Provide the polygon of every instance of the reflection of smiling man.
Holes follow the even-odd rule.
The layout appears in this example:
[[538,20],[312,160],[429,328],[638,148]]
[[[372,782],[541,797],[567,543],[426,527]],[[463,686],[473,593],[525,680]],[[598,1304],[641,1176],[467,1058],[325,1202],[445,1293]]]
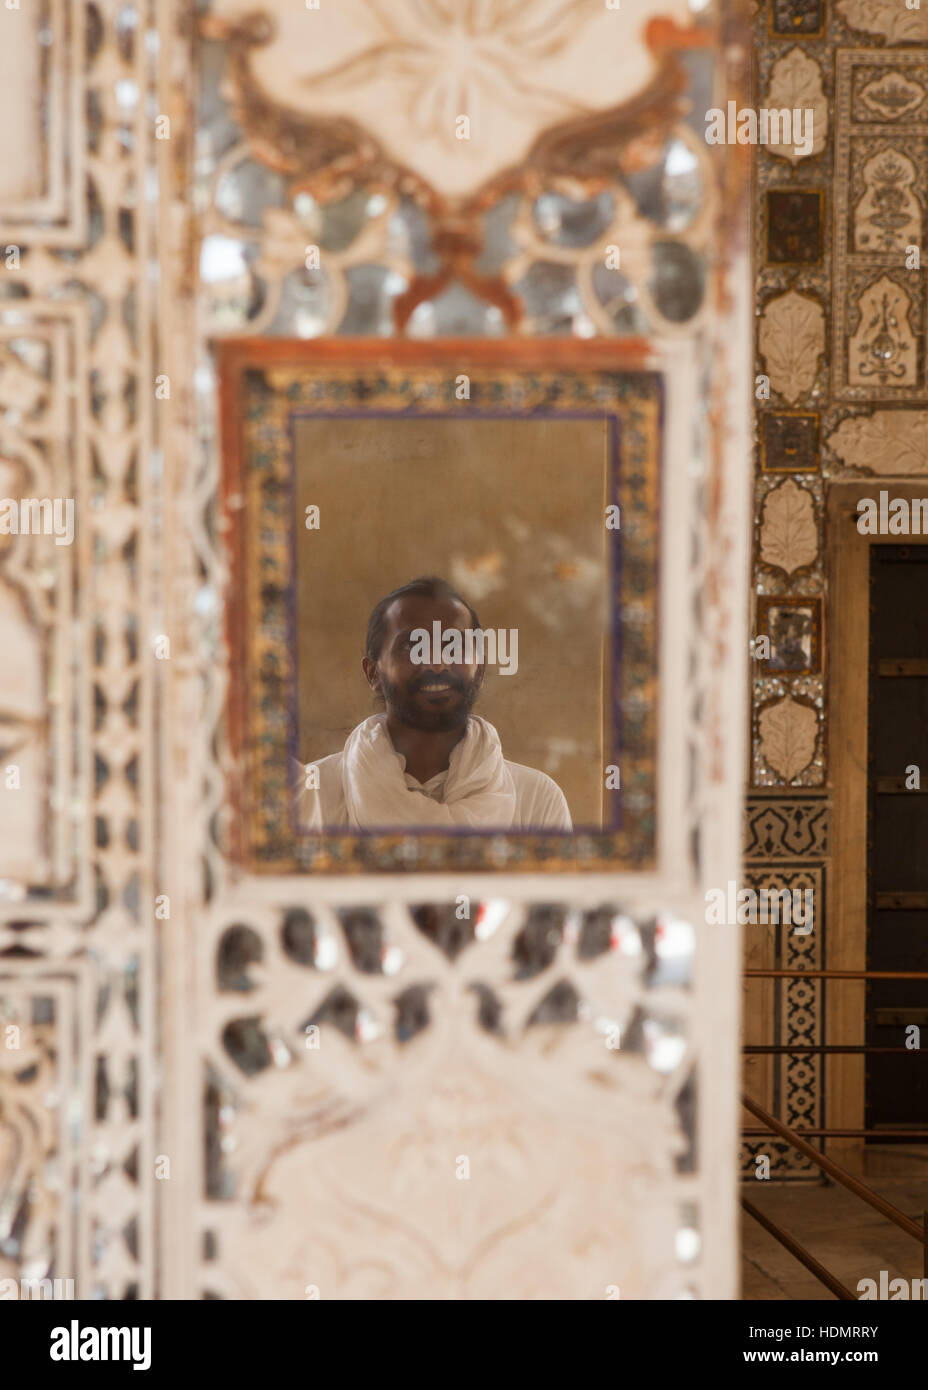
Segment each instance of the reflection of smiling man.
[[483,664],[445,663],[435,651],[429,664],[412,662],[413,632],[440,623],[443,631],[480,629],[476,612],[443,579],[422,577],[389,594],[376,605],[369,621],[363,669],[371,689],[383,698],[386,711],[366,719],[351,732],[343,750],[315,763],[319,785],[301,791],[298,813],[305,828],[384,829],[406,827],[462,829],[571,830],[571,820],[565,797],[554,781],[541,771],[504,760],[497,731],[485,720],[471,713],[486,672]]

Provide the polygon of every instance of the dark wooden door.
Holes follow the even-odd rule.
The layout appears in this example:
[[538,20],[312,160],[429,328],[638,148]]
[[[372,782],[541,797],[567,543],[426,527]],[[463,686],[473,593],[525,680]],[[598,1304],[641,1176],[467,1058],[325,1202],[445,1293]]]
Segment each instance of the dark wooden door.
[[[868,969],[879,971],[928,971],[928,545],[879,545],[871,547],[870,618],[868,816]],[[920,1049],[894,1054],[872,1054],[867,1058],[866,1085],[867,1129],[882,1130],[928,1129],[928,980],[869,980],[867,990],[867,1042],[871,1046],[905,1048],[910,1025],[920,1028]]]

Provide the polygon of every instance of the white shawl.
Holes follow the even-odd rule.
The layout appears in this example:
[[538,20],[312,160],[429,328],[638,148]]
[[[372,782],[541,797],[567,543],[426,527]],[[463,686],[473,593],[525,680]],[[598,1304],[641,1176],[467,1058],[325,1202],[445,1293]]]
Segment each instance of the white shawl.
[[342,783],[350,827],[379,828],[414,826],[507,828],[512,824],[516,809],[516,788],[503,758],[499,736],[491,724],[476,715],[469,718],[465,734],[452,751],[444,787],[444,802],[436,802],[426,792],[408,787],[404,773],[404,759],[395,750],[386,725],[386,714],[373,715],[356,727],[346,741],[342,763]]

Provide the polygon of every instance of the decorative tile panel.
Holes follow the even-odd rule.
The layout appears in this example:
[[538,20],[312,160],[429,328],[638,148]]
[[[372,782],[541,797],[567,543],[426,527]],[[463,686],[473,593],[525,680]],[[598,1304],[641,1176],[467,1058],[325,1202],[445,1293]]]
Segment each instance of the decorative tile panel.
[[766,194],[767,262],[772,265],[814,265],[821,262],[823,251],[824,193],[820,190],[788,189],[770,189]]
[[819,418],[816,413],[796,411],[786,412],[765,411],[760,418],[760,446],[761,468],[763,472],[804,472],[816,470],[819,466]]
[[811,138],[808,148],[795,139],[796,132],[791,130],[792,142],[772,143],[768,146],[770,155],[784,159],[794,166],[804,159],[810,159],[820,154],[825,148],[828,134],[829,106],[823,85],[823,73],[814,56],[798,46],[774,61],[763,102],[768,109],[783,109],[802,112],[804,121],[811,121]]
[[[686,1283],[685,1269],[670,1270],[658,1250],[671,1248],[679,1215],[672,1182],[692,1142],[678,1108],[693,1064],[686,1039],[693,929],[671,917],[641,923],[609,905],[581,911],[559,902],[528,909],[497,901],[473,906],[473,919],[456,917],[455,904],[411,908],[394,901],[360,910],[298,907],[214,915],[198,946],[203,970],[219,971],[203,1064],[209,1192],[202,1219],[215,1258],[203,1265],[201,1293],[224,1297],[304,1299],[309,1285],[324,1299],[494,1298],[504,1286],[511,1298],[600,1298],[612,1284],[626,1297],[673,1297]],[[613,1178],[618,1154],[630,1181],[617,1193]]]
[[910,247],[920,248],[928,215],[923,174],[928,158],[928,56],[919,52],[899,52],[890,58],[883,52],[841,49],[836,60],[835,218],[833,291],[835,350],[832,355],[833,392],[836,399],[906,400],[925,398],[927,387],[924,356],[925,312],[922,273],[911,261]]
[[[89,1296],[93,1279],[88,1238],[91,1178],[89,1147],[91,1096],[85,1078],[92,1072],[90,1018],[93,1007],[89,971],[80,964],[55,966],[52,962],[10,962],[0,958],[0,1263],[0,1279],[60,1280],[58,1297]],[[119,1170],[106,1167],[93,1174],[115,1201],[120,1184]],[[131,1219],[131,1204],[123,1195],[123,1209]]]
[[850,29],[876,36],[891,45],[928,42],[928,16],[924,9],[911,7],[896,0],[837,0],[837,11],[841,18]]
[[825,727],[823,719],[824,689],[822,678],[818,676],[800,676],[789,678],[756,678],[754,685],[755,714],[753,786],[821,786],[825,779]]
[[820,797],[793,799],[776,796],[747,800],[745,857],[748,861],[789,859],[794,860],[824,858],[827,854],[830,811],[827,801]]
[[770,29],[771,36],[806,38],[820,36],[823,32],[826,14],[826,0],[771,0]]
[[[592,7],[569,0],[540,0],[526,8],[498,0],[456,11],[435,0],[385,5],[352,0],[311,10],[278,0],[268,0],[259,14],[248,0],[218,0],[210,15],[213,31],[232,35],[238,51],[233,75],[235,100],[264,146],[289,153],[289,145],[332,147],[352,172],[395,170],[407,185],[421,180],[443,197],[462,198],[530,159],[547,131],[567,121],[588,120],[643,95],[652,101],[667,77],[647,40],[646,17],[639,6]],[[693,16],[687,0],[661,0],[660,17],[685,29]]]
[[883,476],[910,476],[928,473],[928,411],[900,410],[893,410],[846,416],[827,438],[827,443],[846,468]]
[[40,0],[36,3],[6,4],[0,10],[0,121],[6,137],[6,152],[0,175],[0,243],[81,248],[87,231],[85,184],[88,156],[87,107],[83,82],[84,50],[90,43],[88,13],[84,0]]
[[87,691],[75,685],[74,672],[87,662],[88,637],[83,625],[91,549],[84,529],[91,493],[86,404],[71,387],[76,374],[86,372],[88,325],[84,306],[29,299],[0,304],[0,494],[21,506],[20,499],[57,499],[60,508],[49,516],[59,535],[29,533],[25,516],[14,520],[18,532],[0,538],[0,625],[6,649],[17,653],[17,660],[8,667],[0,698],[3,773],[0,777],[0,920],[28,912],[30,901],[55,901],[59,909],[82,915],[90,909],[90,825],[82,806],[90,800],[90,712]]
[[758,337],[758,346],[773,390],[789,404],[796,404],[811,391],[816,381],[819,363],[826,350],[825,321],[823,308],[814,298],[790,290],[787,294],[769,299],[763,310]]
[[[796,933],[791,923],[745,926],[745,960],[746,968],[819,970],[825,961],[825,870],[821,867],[786,864],[768,867],[752,865],[744,878],[744,886],[755,891],[813,893],[814,921],[811,934]],[[745,1043],[814,1046],[823,1043],[822,980],[785,979],[745,981],[747,998],[765,1001],[762,1011],[746,1009]],[[764,1078],[764,1089],[748,1082],[749,1093],[791,1128],[810,1128],[822,1125],[825,1057],[799,1052],[769,1055],[747,1054],[746,1065],[747,1077]],[[789,1145],[772,1135],[751,1137],[742,1142],[742,1171],[745,1179],[756,1177],[755,1156],[765,1153],[771,1157],[771,1178],[802,1178],[819,1182],[821,1170]],[[747,1124],[756,1128],[757,1122],[745,1112]]]
[[6,237],[20,253],[18,267],[3,263],[0,306],[0,489],[11,497],[73,503],[73,535],[38,532],[0,535],[0,623],[5,651],[17,653],[0,671],[0,710],[5,764],[19,767],[19,788],[4,776],[0,795],[0,995],[9,1025],[20,1029],[20,1049],[0,1047],[0,1127],[25,1156],[22,1167],[0,1165],[0,1211],[17,1219],[1,1240],[5,1274],[38,1272],[73,1282],[77,1298],[151,1298],[156,1288],[154,1233],[154,813],[151,643],[159,628],[151,556],[160,523],[154,413],[152,212],[153,82],[148,10],[117,0],[0,9],[0,30],[38,18],[43,90],[36,94],[45,141],[34,145],[43,205],[4,198]]

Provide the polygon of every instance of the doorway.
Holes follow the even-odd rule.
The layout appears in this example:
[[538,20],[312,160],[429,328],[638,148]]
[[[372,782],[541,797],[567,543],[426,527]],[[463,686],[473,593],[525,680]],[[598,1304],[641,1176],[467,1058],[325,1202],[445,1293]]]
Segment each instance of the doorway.
[[[867,859],[867,969],[871,972],[925,972],[928,968],[928,544],[873,544],[870,548]],[[928,1070],[919,1051],[928,1046],[928,981],[916,979],[868,979],[866,991],[867,1045],[882,1050],[868,1054],[865,1071],[866,1129],[886,1132],[886,1138],[871,1136],[868,1142],[906,1142],[904,1131],[928,1129]]]

